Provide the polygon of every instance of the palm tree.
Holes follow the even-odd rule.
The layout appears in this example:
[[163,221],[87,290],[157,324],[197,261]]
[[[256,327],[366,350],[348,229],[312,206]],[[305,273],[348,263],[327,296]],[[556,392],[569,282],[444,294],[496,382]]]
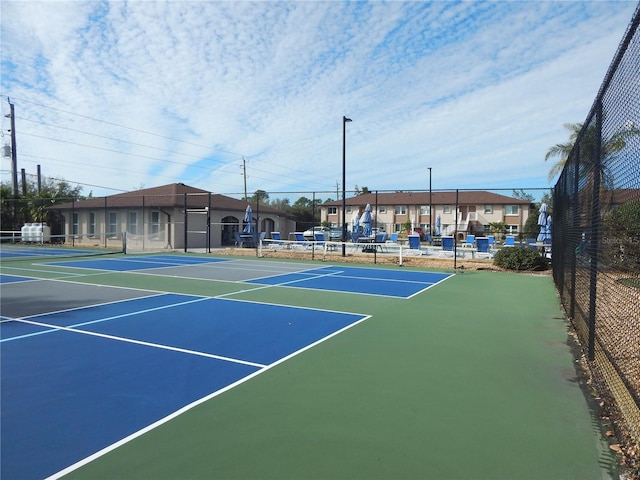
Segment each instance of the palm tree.
[[[583,123],[568,123],[563,126],[571,132],[567,143],[551,146],[545,155],[545,161],[552,157],[560,157],[559,161],[551,167],[548,178],[550,183],[556,175],[561,173],[576,142],[583,129]],[[625,149],[630,138],[640,136],[640,130],[635,125],[630,124],[613,133],[609,138],[602,138],[601,154],[604,162],[611,161],[616,159],[612,155]],[[591,125],[586,130],[580,138],[581,152],[585,159],[588,158],[593,161],[592,155],[596,152],[596,143],[598,136],[595,127]],[[612,183],[612,173],[606,171],[608,167],[603,164],[601,174],[603,183]]]
[[560,143],[550,147],[545,156],[545,161],[546,161],[553,157],[559,157],[559,160],[550,169],[548,177],[550,183],[563,169],[566,163],[581,130],[584,124],[580,123],[567,123],[563,125],[570,133],[568,142],[564,143]]

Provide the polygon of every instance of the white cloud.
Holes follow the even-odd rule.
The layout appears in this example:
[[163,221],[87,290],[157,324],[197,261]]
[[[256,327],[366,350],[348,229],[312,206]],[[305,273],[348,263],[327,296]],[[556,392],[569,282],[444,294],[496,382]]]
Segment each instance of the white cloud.
[[[429,166],[440,188],[546,186],[545,148],[566,139],[562,123],[583,121],[635,8],[635,2],[207,2],[192,1],[74,2],[24,2],[2,1],[2,95],[16,103],[19,166],[35,173],[35,164],[42,164],[43,174],[92,185],[128,189],[180,181],[222,193],[242,192],[242,155],[247,158],[248,190],[334,192],[341,178],[342,114],[354,118],[347,128],[348,190],[358,185],[380,190],[424,188]],[[3,181],[8,167],[3,159]]]

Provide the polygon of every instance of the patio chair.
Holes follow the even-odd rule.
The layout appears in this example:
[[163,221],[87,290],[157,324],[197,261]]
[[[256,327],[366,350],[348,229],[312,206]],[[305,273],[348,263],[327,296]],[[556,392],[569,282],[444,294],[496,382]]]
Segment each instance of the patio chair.
[[242,238],[241,237],[239,232],[233,232],[235,242],[234,246],[237,247],[243,247],[244,242]]
[[398,241],[398,232],[394,232],[390,234],[390,236],[389,240],[386,241],[389,243],[397,243]]
[[325,236],[323,232],[314,232],[314,238],[315,242],[314,248],[316,247],[315,246],[322,247],[324,248],[325,244]]
[[386,239],[386,233],[384,232],[378,232],[377,234],[376,232],[374,243],[385,243]]
[[495,236],[493,235],[488,235],[487,238],[489,243],[489,247],[492,248],[494,247],[495,243]]
[[492,258],[493,256],[489,243],[489,239],[485,237],[479,237],[476,239],[477,251],[477,256],[480,258]]
[[384,249],[383,245],[386,241],[387,236],[386,232],[377,232],[375,236],[374,243],[376,244],[376,248],[379,248],[381,252],[385,250]]
[[443,236],[442,238],[441,236],[442,244],[442,249],[440,253],[441,256],[451,256],[454,254],[455,240],[453,236]]
[[507,236],[505,239],[504,246],[507,247],[514,247],[515,245],[515,236]]
[[302,247],[303,249],[307,249],[311,247],[312,247],[313,243],[306,240],[303,233],[301,232],[294,232],[295,242],[292,246],[293,247]]
[[281,249],[285,247],[285,244],[281,238],[281,236],[280,232],[271,232],[271,239],[267,240],[269,249]]
[[476,239],[475,235],[468,234],[467,236],[466,234],[466,239],[464,243],[463,242],[463,247],[468,247],[473,248],[475,245],[475,239]]
[[417,234],[409,234],[408,237],[408,249],[406,253],[416,255],[422,255],[423,252],[420,246],[420,236]]

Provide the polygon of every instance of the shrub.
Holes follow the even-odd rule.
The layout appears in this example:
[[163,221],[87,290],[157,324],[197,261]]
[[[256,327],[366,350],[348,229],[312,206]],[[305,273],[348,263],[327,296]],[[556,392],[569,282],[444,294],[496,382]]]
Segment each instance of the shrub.
[[547,263],[545,258],[536,250],[524,247],[510,247],[506,248],[503,248],[495,254],[494,264],[502,268],[521,271],[524,270],[543,270],[547,268]]
[[623,271],[634,272],[640,271],[640,200],[635,200],[621,205],[605,216],[604,220],[601,240],[603,245],[602,249],[604,262],[610,266]]

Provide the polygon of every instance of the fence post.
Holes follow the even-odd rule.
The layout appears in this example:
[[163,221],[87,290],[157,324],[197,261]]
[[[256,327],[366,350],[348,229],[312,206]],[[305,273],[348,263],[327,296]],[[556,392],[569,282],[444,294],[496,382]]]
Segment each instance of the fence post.
[[[576,200],[573,201],[572,216],[572,230],[576,231],[579,225],[580,213],[580,202],[578,201],[579,193],[579,180],[580,158],[580,145],[577,143],[576,148],[575,165],[573,183],[573,191]],[[573,321],[575,317],[575,306],[576,300],[575,296],[577,263],[577,253],[574,246],[573,253],[570,252],[571,257],[571,273],[570,296],[570,317]],[[580,237],[583,234],[579,233]]]
[[595,359],[595,339],[596,317],[597,293],[597,278],[598,264],[600,220],[600,189],[602,153],[602,144],[601,140],[602,132],[602,101],[599,97],[596,104],[595,120],[596,118],[595,146],[593,172],[592,213],[591,212],[592,235],[590,243],[590,289],[589,312],[589,328],[588,357],[591,362]]
[[185,192],[184,195],[184,252],[186,253],[188,250],[188,213],[187,196],[187,192]]

